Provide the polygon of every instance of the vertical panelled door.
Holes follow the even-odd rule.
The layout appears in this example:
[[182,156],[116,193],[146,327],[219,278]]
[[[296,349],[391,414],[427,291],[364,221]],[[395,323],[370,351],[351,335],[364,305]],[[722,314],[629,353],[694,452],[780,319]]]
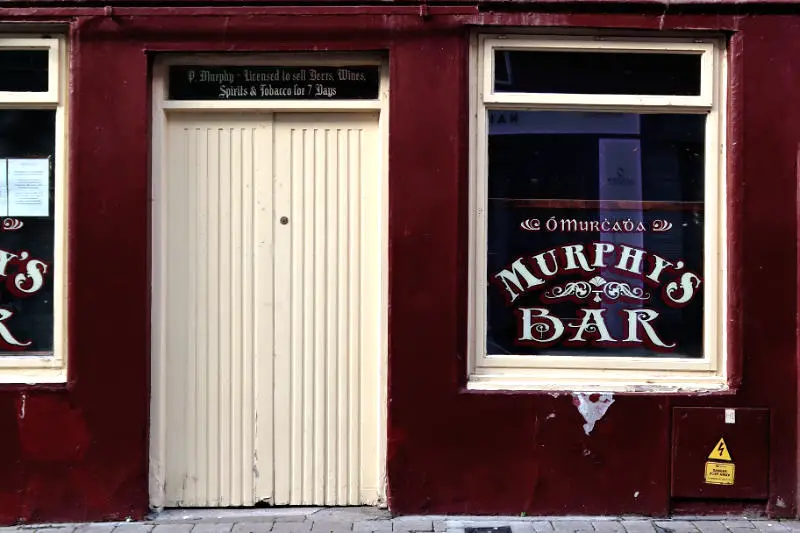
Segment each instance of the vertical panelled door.
[[256,505],[336,505],[375,504],[379,498],[380,356],[380,274],[380,188],[378,115],[366,113],[217,113],[175,113],[167,117],[165,201],[165,307],[162,319],[165,337],[165,506],[170,507],[216,507]]

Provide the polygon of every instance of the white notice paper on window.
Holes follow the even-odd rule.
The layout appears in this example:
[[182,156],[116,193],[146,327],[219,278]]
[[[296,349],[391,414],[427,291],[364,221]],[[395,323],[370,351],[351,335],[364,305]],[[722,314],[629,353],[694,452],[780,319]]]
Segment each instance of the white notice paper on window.
[[7,159],[0,159],[0,217],[8,216],[7,173]]
[[8,159],[7,166],[7,180],[8,216],[49,216],[49,159]]

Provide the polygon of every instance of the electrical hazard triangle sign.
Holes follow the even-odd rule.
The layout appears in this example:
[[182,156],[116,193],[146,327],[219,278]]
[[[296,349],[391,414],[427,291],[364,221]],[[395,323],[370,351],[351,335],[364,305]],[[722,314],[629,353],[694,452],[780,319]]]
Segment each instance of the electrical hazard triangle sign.
[[732,459],[726,444],[724,438],[720,438],[720,439],[709,455],[707,459],[722,461],[732,461]]

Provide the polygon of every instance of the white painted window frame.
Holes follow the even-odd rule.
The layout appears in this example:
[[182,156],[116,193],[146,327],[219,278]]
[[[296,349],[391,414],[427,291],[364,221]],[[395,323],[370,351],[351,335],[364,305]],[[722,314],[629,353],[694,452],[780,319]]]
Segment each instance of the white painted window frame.
[[[470,83],[470,229],[467,389],[480,390],[564,390],[625,392],[727,391],[727,285],[725,158],[725,102],[727,73],[724,41],[712,38],[694,39],[617,38],[593,36],[474,34],[471,42]],[[703,359],[627,357],[595,357],[560,355],[527,356],[486,354],[486,340],[488,141],[487,115],[489,110],[545,110],[694,113],[706,115],[704,214],[705,218],[703,349]],[[493,87],[494,69],[493,58],[496,50],[541,50],[556,51],[699,54],[701,58],[701,90],[698,96],[561,94],[495,92]]]
[[55,111],[55,144],[54,163],[55,195],[54,232],[54,265],[52,281],[54,286],[53,305],[53,355],[17,355],[0,357],[0,383],[40,384],[65,382],[67,378],[67,285],[66,281],[67,255],[67,211],[67,118],[68,60],[66,36],[55,36],[51,35],[39,37],[31,35],[0,35],[0,52],[10,50],[48,50],[48,90],[44,92],[22,92],[0,91],[0,109],[49,109]]

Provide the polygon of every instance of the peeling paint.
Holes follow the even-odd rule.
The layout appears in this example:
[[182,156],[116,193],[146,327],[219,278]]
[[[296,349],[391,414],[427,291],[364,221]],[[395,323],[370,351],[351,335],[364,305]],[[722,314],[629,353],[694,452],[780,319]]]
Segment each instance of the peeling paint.
[[23,420],[25,417],[26,399],[26,395],[27,394],[23,393],[21,395],[19,420]]
[[779,508],[786,508],[786,504],[784,500],[780,497],[777,497],[775,505]]
[[584,431],[588,436],[594,428],[595,424],[604,416],[610,406],[614,401],[612,393],[576,393],[573,393],[573,402],[586,422],[583,426]]
[[556,414],[553,412],[551,412],[546,418],[546,420],[550,420],[551,419],[556,418]]

